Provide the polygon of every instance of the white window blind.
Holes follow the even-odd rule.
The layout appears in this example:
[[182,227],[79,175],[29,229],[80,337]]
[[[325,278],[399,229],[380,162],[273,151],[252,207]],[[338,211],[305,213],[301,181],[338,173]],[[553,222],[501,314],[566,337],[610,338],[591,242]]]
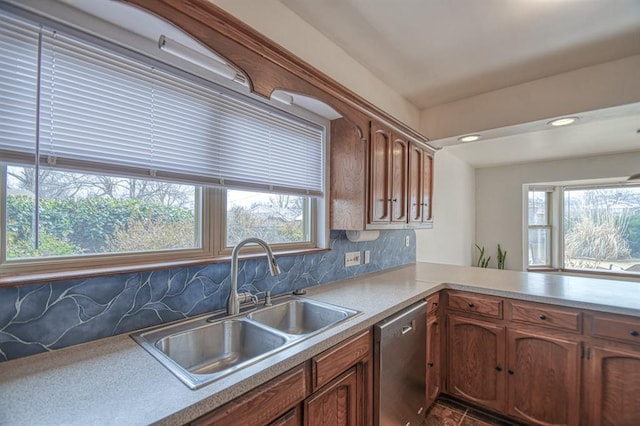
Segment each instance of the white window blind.
[[[267,106],[218,92],[212,84],[203,84],[171,74],[148,64],[60,32],[44,29],[41,34],[40,131],[39,152],[42,165],[67,169],[97,171],[172,181],[299,194],[322,195],[324,178],[323,129],[304,120],[288,116]],[[6,53],[10,59],[17,54],[10,45]],[[3,32],[13,33],[12,28],[6,28],[3,21]]]
[[0,14],[0,156],[6,160],[34,164],[36,133],[38,43],[39,27],[15,20],[4,14]]

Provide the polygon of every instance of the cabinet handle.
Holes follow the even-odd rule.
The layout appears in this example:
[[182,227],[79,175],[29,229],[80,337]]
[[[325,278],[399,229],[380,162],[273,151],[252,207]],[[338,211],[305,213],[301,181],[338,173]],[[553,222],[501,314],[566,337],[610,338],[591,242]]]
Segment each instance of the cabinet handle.
[[639,332],[635,330],[634,330],[630,332],[630,335],[636,337],[640,335],[640,332]]
[[542,314],[538,317],[542,320],[546,320],[547,319],[546,315]]
[[427,364],[429,368],[430,367],[433,367],[434,365],[435,364],[431,362]]
[[509,375],[514,375],[514,371],[509,369],[508,372]]
[[468,306],[471,308],[475,307],[474,303],[468,303]]
[[394,198],[389,201],[391,201],[395,203],[397,202],[397,198]]
[[500,372],[502,371],[502,367],[500,366],[496,366],[496,371]]

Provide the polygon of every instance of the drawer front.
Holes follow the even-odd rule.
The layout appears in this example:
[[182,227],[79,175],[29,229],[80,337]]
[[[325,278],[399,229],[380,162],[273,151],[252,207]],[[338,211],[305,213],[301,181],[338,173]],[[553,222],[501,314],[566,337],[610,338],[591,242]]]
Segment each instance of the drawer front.
[[593,318],[591,335],[595,337],[618,340],[631,343],[640,344],[640,320],[636,320],[623,318],[611,318],[595,316]]
[[262,426],[277,419],[293,407],[304,400],[307,393],[306,376],[304,364],[288,372],[281,375],[238,398],[192,422],[192,426],[218,425],[233,426]]
[[564,330],[580,332],[580,323],[581,314],[577,312],[549,308],[533,304],[515,302],[511,302],[511,315],[510,319],[513,321],[542,326],[551,327]]
[[449,293],[448,300],[448,305],[449,309],[500,319],[503,317],[503,302],[501,299],[493,298],[466,293]]
[[314,391],[330,381],[342,373],[362,359],[369,355],[371,348],[371,335],[369,331],[341,343],[317,356],[312,358],[312,382]]

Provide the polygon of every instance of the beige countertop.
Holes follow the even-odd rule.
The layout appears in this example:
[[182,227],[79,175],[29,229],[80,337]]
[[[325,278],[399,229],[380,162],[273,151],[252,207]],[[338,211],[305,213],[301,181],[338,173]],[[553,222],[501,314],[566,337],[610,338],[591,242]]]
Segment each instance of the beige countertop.
[[527,273],[425,263],[412,265],[307,289],[307,297],[362,311],[362,314],[249,367],[195,391],[188,388],[127,335],[121,335],[38,355],[0,363],[0,425],[108,424],[120,425],[165,424],[183,424],[198,417],[299,364],[403,308],[443,288],[450,288],[580,308],[631,315],[640,317],[640,283],[533,273]]

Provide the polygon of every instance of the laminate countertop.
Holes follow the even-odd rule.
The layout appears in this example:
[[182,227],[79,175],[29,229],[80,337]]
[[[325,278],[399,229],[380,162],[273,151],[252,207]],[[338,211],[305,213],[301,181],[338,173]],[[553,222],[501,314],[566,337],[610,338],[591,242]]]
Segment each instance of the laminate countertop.
[[125,334],[50,352],[0,363],[0,425],[106,424],[121,425],[166,424],[184,424],[216,408],[378,322],[388,316],[440,290],[447,288],[565,306],[640,317],[640,283],[537,273],[528,273],[426,263],[415,264],[307,289],[306,297],[358,310],[361,314],[229,376],[220,379],[198,390],[190,390],[154,358]]

